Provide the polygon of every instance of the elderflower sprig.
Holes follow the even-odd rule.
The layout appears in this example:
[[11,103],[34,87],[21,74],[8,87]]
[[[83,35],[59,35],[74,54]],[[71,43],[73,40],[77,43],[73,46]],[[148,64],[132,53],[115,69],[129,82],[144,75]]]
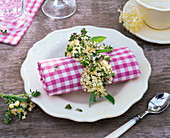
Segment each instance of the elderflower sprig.
[[111,61],[111,57],[110,57],[106,54],[101,54],[104,52],[110,52],[114,49],[113,48],[112,46],[103,44],[102,45],[98,44],[100,43],[107,38],[103,36],[101,36],[91,37],[87,35],[87,32],[84,27],[81,31],[81,34],[73,33],[70,38],[69,41],[68,46],[67,44],[65,55],[69,57],[73,57],[77,59],[77,61],[81,61],[81,63],[84,67],[84,71],[82,72],[81,77],[80,83],[84,86],[84,91],[90,92],[91,94],[89,100],[89,104],[90,106],[92,102],[96,102],[96,97],[100,96],[98,97],[104,96],[110,101],[114,104],[114,98],[106,92],[106,91],[105,87],[109,85],[112,81],[113,77],[115,77],[115,75],[110,64],[108,63]]
[[129,12],[123,11],[122,12],[119,8],[118,11],[119,13],[120,11],[119,22],[119,23],[123,23],[123,25],[130,33],[134,34],[138,32],[139,32],[139,31],[143,24],[143,19],[141,15],[139,15],[139,11],[138,13],[137,9],[132,8]]
[[5,100],[7,105],[8,105],[8,108],[4,111],[6,112],[5,115],[4,120],[5,124],[9,124],[12,118],[12,115],[18,115],[19,119],[19,120],[24,119],[25,119],[28,111],[32,111],[32,110],[35,106],[35,105],[31,100],[32,97],[36,97],[40,96],[41,93],[38,91],[37,90],[35,91],[30,90],[31,94],[27,94],[27,93],[17,95],[13,94],[5,95],[7,94],[1,93],[0,92],[0,97],[1,97]]

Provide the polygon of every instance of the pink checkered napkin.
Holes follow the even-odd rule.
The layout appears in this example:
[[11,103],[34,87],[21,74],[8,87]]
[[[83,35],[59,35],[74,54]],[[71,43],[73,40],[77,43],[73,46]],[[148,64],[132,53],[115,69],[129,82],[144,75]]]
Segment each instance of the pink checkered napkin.
[[[30,13],[31,18],[29,23],[27,27],[26,27],[22,30],[15,32],[10,32],[10,33],[8,32],[6,36],[1,36],[0,34],[0,42],[7,43],[13,45],[17,45],[20,40],[30,25],[31,24],[34,17],[37,12],[43,1],[44,0],[26,0],[26,11]],[[4,24],[3,23],[0,19],[0,24]]]
[[[46,91],[48,95],[56,95],[68,93],[83,90],[83,86],[80,83],[81,74],[79,74],[83,71],[83,67],[80,62],[76,61],[74,58],[62,57],[63,58],[58,58],[40,61],[38,63],[38,68],[42,83],[43,83],[44,90]],[[125,81],[137,78],[139,77],[141,73],[138,64],[135,57],[131,51],[126,47],[121,47],[123,48],[114,49],[114,51],[108,54],[112,59],[110,63],[112,66],[112,68],[116,75],[115,79],[114,77],[112,83],[116,83]],[[58,64],[58,68],[56,70],[55,68]]]

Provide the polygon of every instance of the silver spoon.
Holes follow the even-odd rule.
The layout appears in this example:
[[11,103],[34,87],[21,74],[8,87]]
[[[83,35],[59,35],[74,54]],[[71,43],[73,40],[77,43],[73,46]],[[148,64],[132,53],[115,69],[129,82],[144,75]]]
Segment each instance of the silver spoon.
[[161,93],[157,95],[151,99],[148,105],[148,109],[144,112],[138,115],[123,125],[107,136],[104,138],[116,138],[120,136],[124,133],[140,120],[145,116],[148,114],[152,114],[150,113],[157,114],[162,112],[168,107],[170,100],[170,94],[165,92],[163,93]]

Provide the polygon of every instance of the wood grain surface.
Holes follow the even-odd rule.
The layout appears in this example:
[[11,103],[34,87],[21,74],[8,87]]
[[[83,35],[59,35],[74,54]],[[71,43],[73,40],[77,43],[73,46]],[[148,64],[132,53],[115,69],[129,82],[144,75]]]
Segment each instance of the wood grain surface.
[[[155,95],[160,92],[170,92],[170,45],[160,45],[146,42],[127,32],[118,21],[119,14],[116,9],[123,7],[127,0],[77,0],[77,10],[75,14],[69,18],[60,20],[53,20],[45,16],[40,8],[35,17],[31,25],[17,46],[13,46],[1,43],[0,46],[0,91],[8,94],[13,93],[19,94],[24,92],[24,85],[20,73],[21,64],[18,63],[23,62],[26,57],[28,51],[33,45],[35,43],[45,37],[49,33],[55,30],[81,25],[90,25],[100,27],[112,28],[117,30],[136,41],[140,45],[144,52],[152,67],[152,73],[149,82],[149,88],[141,100],[135,104],[124,114],[118,117],[114,118],[100,120],[92,123],[79,123],[69,120],[51,117],[45,113],[38,107],[31,112],[29,114],[26,120],[19,121],[16,117],[9,125],[5,125],[3,121],[4,111],[6,108],[4,101],[0,97],[0,137],[37,137],[35,138],[41,137],[45,138],[47,137],[54,138],[52,137],[63,138],[102,138],[123,124],[134,116],[140,113],[146,109],[148,101]],[[166,138],[170,137],[170,111],[168,108],[165,112],[159,115],[149,115],[133,127],[126,133],[121,138]]]

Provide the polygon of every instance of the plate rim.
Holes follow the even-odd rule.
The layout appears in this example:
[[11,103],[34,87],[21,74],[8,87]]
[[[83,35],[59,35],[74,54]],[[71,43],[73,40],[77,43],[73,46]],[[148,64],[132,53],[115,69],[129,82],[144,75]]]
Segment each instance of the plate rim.
[[49,37],[57,32],[57,33],[61,31],[65,31],[72,30],[74,31],[74,29],[79,28],[89,28],[110,30],[115,31],[121,35],[129,41],[131,41],[136,45],[137,45],[140,50],[142,53],[149,67],[149,71],[145,82],[145,88],[138,98],[134,99],[136,100],[133,99],[133,103],[132,101],[130,105],[129,103],[126,108],[119,113],[118,115],[114,116],[108,116],[108,115],[101,118],[101,116],[94,118],[87,119],[85,118],[76,118],[76,119],[68,114],[67,115],[63,115],[57,114],[55,115],[49,110],[44,107],[43,104],[38,101],[37,98],[32,98],[32,101],[36,103],[41,109],[49,115],[54,116],[52,117],[57,117],[72,120],[78,122],[94,122],[103,119],[116,117],[121,115],[127,111],[133,105],[141,99],[146,92],[148,88],[148,81],[151,74],[151,66],[149,62],[145,56],[144,53],[143,49],[133,40],[124,35],[118,31],[114,29],[99,27],[92,26],[86,25],[88,26],[77,26],[69,28],[57,30],[50,33],[42,39],[34,44],[28,51],[27,55],[24,62],[23,63],[20,70],[21,76],[24,82],[24,88],[26,92],[27,84],[27,78],[26,80],[24,70],[24,66],[28,58],[27,58],[31,52],[32,50],[36,49],[38,45],[44,41]]

